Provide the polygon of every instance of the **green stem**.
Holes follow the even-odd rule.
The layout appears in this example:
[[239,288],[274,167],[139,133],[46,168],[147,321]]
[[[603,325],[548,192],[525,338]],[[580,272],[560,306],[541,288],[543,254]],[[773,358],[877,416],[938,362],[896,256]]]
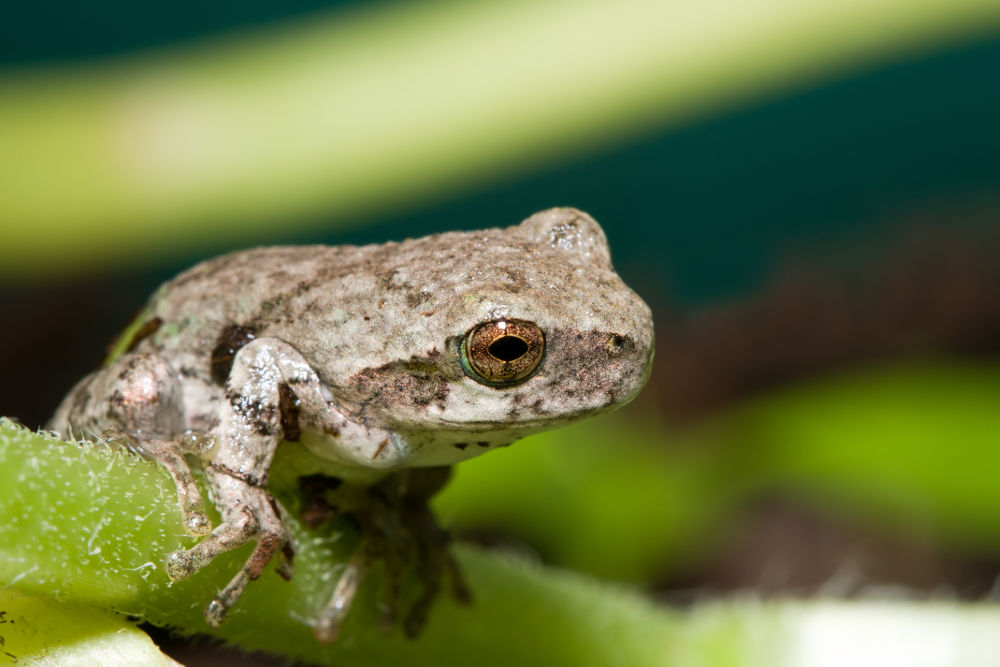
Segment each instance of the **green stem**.
[[333,13],[279,29],[107,62],[9,74],[0,79],[0,196],[5,221],[0,249],[0,273],[51,273],[85,262],[146,261],[151,253],[202,242],[211,230],[222,237],[309,215],[329,221],[399,206],[542,165],[674,123],[691,115],[865,62],[995,30],[1000,20],[1000,4],[993,0],[758,0],[754,2],[576,2],[538,0],[508,3],[436,2]]
[[[662,665],[670,633],[666,631],[669,614],[634,593],[614,588],[572,573],[546,569],[521,558],[463,547],[456,553],[475,600],[471,607],[462,606],[442,595],[432,611],[428,625],[417,641],[407,640],[398,629],[388,636],[379,633],[374,601],[378,577],[365,582],[337,643],[324,646],[313,639],[310,621],[325,603],[354,544],[354,536],[336,525],[323,532],[308,532],[292,517],[290,522],[296,547],[295,576],[287,583],[269,569],[260,579],[252,583],[219,632],[211,632],[200,615],[215,591],[222,587],[248,554],[246,547],[223,556],[186,581],[170,585],[163,568],[165,554],[193,540],[183,535],[173,486],[165,472],[145,460],[98,445],[75,445],[30,432],[0,419],[0,581],[24,591],[56,597],[67,602],[109,608],[187,633],[211,633],[249,650],[261,650],[312,663],[332,664],[487,665]],[[294,459],[276,462],[274,480],[294,479]]]

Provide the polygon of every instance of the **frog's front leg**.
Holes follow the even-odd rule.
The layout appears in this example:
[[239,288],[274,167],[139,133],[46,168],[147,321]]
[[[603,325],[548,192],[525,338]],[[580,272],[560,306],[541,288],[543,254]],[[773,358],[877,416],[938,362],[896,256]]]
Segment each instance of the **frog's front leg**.
[[[320,641],[331,642],[336,640],[360,584],[376,560],[383,560],[385,565],[380,602],[383,615],[383,629],[388,629],[394,624],[398,610],[401,578],[408,563],[414,563],[416,576],[424,589],[405,615],[403,628],[407,636],[416,638],[427,619],[427,615],[445,576],[450,580],[452,595],[456,601],[467,605],[472,599],[449,549],[451,535],[439,527],[428,502],[446,483],[450,476],[450,467],[429,467],[402,470],[391,474],[372,487],[363,504],[344,513],[353,515],[359,524],[362,536],[359,547],[347,564],[330,600],[319,616],[314,627],[314,634]],[[315,488],[314,480],[307,478],[306,482]],[[342,486],[332,491],[334,498]]]
[[211,466],[206,472],[213,491],[213,496],[224,521],[213,530],[210,536],[189,550],[173,552],[167,560],[168,575],[175,580],[182,579],[205,566],[219,554],[239,547],[256,538],[257,544],[247,561],[222,591],[217,594],[205,611],[206,622],[212,627],[219,627],[250,581],[256,579],[285,542],[286,534],[273,498],[263,487],[254,485]]
[[[265,567],[286,541],[287,536],[276,502],[266,489],[267,476],[277,445],[286,435],[288,411],[294,410],[298,416],[296,430],[300,423],[336,434],[352,425],[325,400],[319,377],[295,348],[279,339],[260,338],[244,346],[235,356],[225,389],[215,450],[208,463],[207,474],[215,501],[223,520],[208,537],[190,549],[175,552],[167,558],[168,575],[175,580],[183,579],[210,563],[218,555],[256,539],[256,547],[242,568],[206,609],[205,618],[209,625],[218,627],[250,581],[259,577]],[[373,429],[366,433],[372,443],[385,441],[386,433]],[[291,439],[297,439],[297,434],[288,434]]]

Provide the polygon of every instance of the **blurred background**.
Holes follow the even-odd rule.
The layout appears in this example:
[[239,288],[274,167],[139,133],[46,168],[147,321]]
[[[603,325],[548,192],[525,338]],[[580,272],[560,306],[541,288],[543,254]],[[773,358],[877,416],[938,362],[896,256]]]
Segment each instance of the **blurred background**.
[[573,205],[594,214],[607,231],[618,272],[652,306],[657,326],[657,358],[651,383],[637,402],[599,422],[540,436],[464,465],[437,503],[442,518],[465,538],[532,553],[546,562],[637,585],[674,604],[736,590],[797,595],[993,598],[1000,563],[1000,197],[1000,5],[979,0],[617,3],[336,2],[331,0],[141,3],[56,1],[10,8],[0,26],[0,362],[0,412],[39,427],[75,381],[100,364],[106,345],[158,284],[199,260],[233,249],[277,243],[368,243],[449,230],[509,225],[552,205]]

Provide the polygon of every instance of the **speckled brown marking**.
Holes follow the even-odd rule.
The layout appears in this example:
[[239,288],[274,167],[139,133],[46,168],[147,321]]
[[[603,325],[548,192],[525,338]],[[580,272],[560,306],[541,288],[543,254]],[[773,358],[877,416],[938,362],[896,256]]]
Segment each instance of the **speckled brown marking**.
[[[322,313],[326,307],[321,295],[308,302],[304,302],[304,296],[316,288],[321,292],[325,284],[342,278],[357,268],[340,264],[320,266],[315,274],[306,279],[301,279],[293,283],[291,274],[284,270],[272,272],[269,277],[272,282],[281,287],[268,299],[261,302],[256,313],[245,320],[246,326],[260,332],[270,324],[281,322],[288,324],[300,319],[305,315]],[[292,253],[288,258],[289,263],[298,261],[299,257],[295,251],[301,252],[301,248],[286,248]],[[346,250],[352,246],[343,246]]]
[[[442,371],[443,356],[437,348],[433,348],[425,357],[413,357],[405,361],[392,362],[373,369],[366,369],[352,376],[349,385],[354,393],[365,397],[370,405],[383,408],[396,403],[405,398],[416,406],[426,406],[433,403],[443,408],[451,390],[449,384],[450,376]],[[459,367],[455,372],[461,372]]]
[[423,290],[417,291],[411,290],[407,290],[405,298],[408,307],[415,308],[421,304],[433,300],[433,295],[429,292]]
[[225,395],[235,413],[252,426],[257,433],[263,436],[270,436],[275,434],[275,418],[278,414],[278,407],[271,403],[265,403],[259,400],[246,400],[243,395],[232,389],[227,389]]
[[506,279],[503,284],[504,289],[506,292],[515,294],[530,289],[530,284],[525,276],[524,272],[511,266],[501,266],[496,269]]
[[160,317],[156,316],[144,322],[134,334],[126,349],[126,352],[131,352],[145,339],[152,335],[161,328],[163,321]]
[[217,339],[217,343],[211,354],[210,365],[212,379],[219,385],[224,385],[232,368],[234,357],[241,348],[256,338],[256,333],[254,329],[249,327],[234,324],[224,328]]
[[[583,331],[567,328],[553,328],[548,334],[554,345],[572,346],[580,353],[574,375],[574,395],[582,398],[600,396],[604,405],[612,405],[620,400],[620,395],[616,390],[621,381],[622,375],[633,375],[637,378],[646,372],[645,367],[631,363],[636,350],[636,342],[627,335],[618,332],[593,330]],[[538,405],[532,405],[532,409],[537,409]]]
[[300,440],[301,436],[301,430],[299,420],[301,407],[298,398],[287,382],[278,385],[279,397],[279,404],[280,418],[284,439],[290,442],[296,442]]
[[259,479],[252,475],[242,472],[234,470],[217,462],[213,461],[208,464],[208,467],[216,471],[237,479],[251,486],[262,489],[266,488],[268,475],[266,473]]
[[[270,420],[266,419],[256,418],[251,417],[252,425],[257,433],[265,437],[275,435],[276,431]],[[269,412],[273,412],[273,406],[269,406],[270,408]],[[252,414],[258,414],[257,412]]]

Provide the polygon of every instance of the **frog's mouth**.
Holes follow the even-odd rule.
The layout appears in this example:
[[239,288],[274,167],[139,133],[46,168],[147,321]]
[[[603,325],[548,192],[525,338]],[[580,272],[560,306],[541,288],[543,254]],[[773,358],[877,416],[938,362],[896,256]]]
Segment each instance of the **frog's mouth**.
[[466,421],[442,419],[438,422],[457,431],[481,432],[490,431],[497,431],[499,427],[507,431],[531,431],[546,430],[577,421],[581,419],[605,413],[614,409],[617,405],[606,405],[586,408],[575,412],[558,415],[542,415],[535,418],[515,419],[505,422],[483,420],[479,421]]

